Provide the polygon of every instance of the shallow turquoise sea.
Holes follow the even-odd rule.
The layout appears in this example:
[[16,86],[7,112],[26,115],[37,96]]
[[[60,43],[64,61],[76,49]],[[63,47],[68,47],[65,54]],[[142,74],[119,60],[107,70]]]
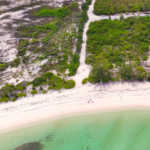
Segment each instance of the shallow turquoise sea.
[[37,141],[43,145],[43,150],[150,150],[150,111],[144,110],[128,111],[106,113],[100,114],[96,114],[84,116],[80,116],[62,119],[52,122],[48,121],[44,123],[40,123],[36,125],[17,130],[0,135],[0,150],[12,150],[16,148],[16,147],[25,143]]

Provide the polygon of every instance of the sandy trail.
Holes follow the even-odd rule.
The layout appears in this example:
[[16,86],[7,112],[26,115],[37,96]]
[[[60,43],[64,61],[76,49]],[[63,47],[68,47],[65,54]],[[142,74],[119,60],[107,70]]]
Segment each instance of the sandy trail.
[[[93,0],[90,6],[89,5],[89,9],[87,13],[89,18],[89,19],[85,25],[84,27],[83,36],[83,40],[80,56],[80,65],[75,76],[74,77],[70,77],[76,82],[76,87],[77,87],[82,85],[82,80],[88,77],[91,69],[91,67],[85,64],[86,54],[86,45],[87,37],[86,33],[89,27],[89,24],[92,22],[101,20],[105,19],[109,19],[109,16],[104,15],[98,16],[93,13],[94,9],[94,4],[96,0]],[[127,14],[123,13],[124,18],[127,18],[133,16],[143,16],[150,15],[149,11],[144,13],[133,13],[135,14],[129,13]],[[111,15],[111,20],[118,19],[120,19],[121,14],[117,14],[115,15]]]

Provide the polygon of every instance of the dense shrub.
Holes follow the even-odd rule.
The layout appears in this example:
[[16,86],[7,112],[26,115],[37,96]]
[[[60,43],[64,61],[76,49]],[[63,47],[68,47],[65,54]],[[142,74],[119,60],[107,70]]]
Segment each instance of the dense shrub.
[[75,87],[75,81],[73,80],[67,80],[69,81],[65,81],[64,86],[65,89],[70,89]]
[[[22,37],[27,38],[25,37],[29,37],[33,38],[38,37],[42,34],[46,34],[48,36],[44,37],[47,38],[48,41],[48,37],[49,39],[51,35],[57,31],[57,26],[55,25],[56,21],[55,23],[47,23],[44,25],[40,25],[28,26],[30,27],[26,26],[21,26],[16,30],[18,31],[16,35],[19,37],[21,36]],[[31,41],[31,44],[35,43],[35,39],[34,41]],[[35,45],[34,47],[36,47]],[[36,49],[38,49],[37,47]]]
[[71,61],[69,65],[68,64],[69,72],[69,76],[71,76],[76,74],[76,70],[78,69],[79,65],[79,56],[76,52],[73,56]]
[[64,80],[54,75],[52,77],[48,82],[48,84],[51,86],[47,89],[53,89],[58,90],[62,88],[64,83]]
[[44,74],[44,78],[47,80],[48,79],[50,79],[54,76],[53,73],[49,72],[48,72]]
[[146,80],[150,82],[150,74],[147,74],[147,76]]
[[128,0],[124,1],[120,0],[96,0],[94,7],[94,13],[98,15],[103,15],[101,14],[109,15],[118,13],[127,12],[131,12],[146,11],[150,10],[150,1],[146,0]]
[[22,91],[26,89],[26,87],[27,83],[23,81],[23,82],[20,83],[16,85],[16,89],[20,91]]
[[42,77],[38,77],[36,78],[30,83],[34,85],[32,86],[35,87],[39,86],[45,82],[46,82],[46,79]]
[[78,8],[78,3],[76,2],[74,2],[69,5],[69,9],[73,10],[77,10]]
[[11,92],[15,91],[15,89],[16,89],[14,85],[8,84],[7,84],[0,89],[0,94],[1,98],[8,98],[11,96],[9,96]]
[[48,9],[44,8],[46,9],[41,9],[38,13],[34,14],[35,16],[44,17],[55,17],[62,18],[70,14],[70,12],[68,8],[66,7],[62,7],[62,8]]
[[110,74],[108,66],[105,64],[95,64],[93,67],[93,68],[88,79],[88,81],[92,83],[107,82],[110,80]]
[[6,98],[2,98],[1,97],[0,102],[8,102],[9,100],[9,98],[8,98],[4,97]]
[[7,64],[5,63],[0,63],[0,71],[5,71],[3,70],[7,69]]
[[19,93],[18,92],[17,97],[25,97],[27,95],[24,93]]
[[147,73],[143,67],[142,66],[138,66],[136,69],[136,75],[138,80],[141,81],[145,79],[147,74]]
[[31,91],[31,94],[34,95],[38,93],[37,91]]
[[86,84],[88,82],[88,78],[86,78],[82,80],[82,84]]
[[[87,54],[86,63],[91,65],[98,64],[105,64],[105,61],[106,62],[110,72],[114,72],[112,71],[115,70],[113,77],[120,75],[120,76],[123,80],[134,79],[143,80],[146,78],[146,74],[137,73],[136,68],[136,67],[140,66],[141,62],[141,58],[144,61],[148,59],[149,51],[150,31],[149,26],[150,16],[145,16],[147,17],[130,17],[126,19],[122,20],[102,20],[90,23],[89,29],[87,32],[88,39],[87,40]],[[132,65],[132,72],[131,69],[127,66],[126,65],[127,63]],[[125,70],[123,73],[123,68],[126,69],[124,70],[129,69],[128,73],[127,74]]]
[[14,97],[10,100],[12,100],[14,102],[18,99]]
[[42,93],[45,94],[48,92],[45,90],[43,90]]
[[122,79],[124,80],[128,80],[132,78],[134,73],[133,72],[132,66],[129,64],[130,65],[126,64],[128,65],[122,65],[120,68],[119,73]]

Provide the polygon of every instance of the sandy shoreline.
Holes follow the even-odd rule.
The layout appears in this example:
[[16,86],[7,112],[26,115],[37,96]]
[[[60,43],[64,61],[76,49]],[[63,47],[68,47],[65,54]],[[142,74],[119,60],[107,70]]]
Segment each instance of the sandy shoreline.
[[104,85],[92,85],[90,84],[69,90],[59,91],[52,92],[45,95],[41,94],[34,97],[24,98],[19,100],[14,103],[13,102],[0,104],[0,129],[1,133],[4,132],[25,126],[28,126],[34,123],[34,124],[45,120],[54,120],[60,118],[85,114],[88,114],[100,112],[104,112],[117,111],[129,109],[133,110],[134,109],[141,109],[150,108],[150,83],[148,82],[143,83],[138,82],[130,83],[123,83],[120,82],[116,83],[111,83]]

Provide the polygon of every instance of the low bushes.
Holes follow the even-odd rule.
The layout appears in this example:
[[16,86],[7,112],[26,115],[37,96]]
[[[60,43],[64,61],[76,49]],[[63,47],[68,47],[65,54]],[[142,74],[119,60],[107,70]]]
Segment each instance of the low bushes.
[[42,77],[38,77],[36,78],[30,83],[33,84],[34,88],[35,87],[42,85],[45,81],[46,83],[46,79]]
[[78,38],[77,36],[78,42],[77,40],[76,48],[77,52],[80,52],[82,43],[83,42],[82,38],[84,25],[87,21],[88,20],[88,16],[87,13],[88,7],[91,3],[91,0],[86,0],[86,2],[82,4],[82,12],[80,16],[79,24],[78,31]]
[[[38,77],[34,79],[31,83],[33,86],[34,87],[40,86],[40,85],[44,84],[48,84],[49,86],[48,90],[49,89],[50,91],[50,89],[59,90],[64,87],[65,88],[67,89],[72,88],[75,86],[75,82],[72,80],[65,81],[65,80],[59,77],[54,75],[53,73],[49,72],[48,72],[44,74],[44,77]],[[40,90],[42,90],[41,88]],[[35,88],[34,89],[35,91]]]
[[66,7],[62,7],[62,8],[48,9],[44,8],[46,9],[41,9],[39,12],[34,14],[34,16],[43,17],[55,17],[62,18],[70,14],[70,12],[68,8]]
[[[149,51],[150,36],[149,23],[150,19],[149,15],[144,17],[130,17],[123,20],[102,20],[90,23],[89,29],[87,32],[88,39],[87,40],[87,54],[86,63],[91,65],[93,66],[93,70],[90,75],[89,79],[93,82],[98,82],[103,81],[101,82],[117,79],[118,81],[118,78],[125,80],[145,80],[147,75],[145,70],[142,72],[136,69],[136,68],[141,66],[141,60],[145,61],[146,60],[148,59]],[[94,66],[96,63],[100,68],[100,66],[104,68],[107,64],[107,69],[109,73],[108,73],[106,78],[96,78],[100,76],[95,72]]]
[[0,63],[0,71],[5,71],[3,70],[7,69],[7,64],[5,63]]
[[12,100],[14,102],[18,99],[14,97],[10,100]]
[[136,75],[138,80],[141,81],[145,79],[147,75],[147,73],[143,67],[142,66],[138,66],[136,69]]
[[0,101],[1,102],[8,102],[9,100],[9,98],[3,97],[5,98],[1,98]]
[[34,95],[38,93],[37,91],[31,91],[31,94]]
[[93,83],[104,82],[108,82],[110,79],[111,78],[109,69],[107,65],[106,64],[104,65],[105,64],[102,65],[98,64],[100,65],[95,64],[93,67],[93,68],[88,79],[89,82]]
[[19,93],[18,92],[17,97],[25,97],[27,95],[24,93]]
[[[26,26],[20,26],[18,29],[18,31],[16,35],[19,37],[20,37],[20,36],[25,38],[29,37],[33,38],[37,37],[42,34],[43,34],[43,33],[47,35],[50,34],[51,34],[57,31],[57,25],[56,27],[55,23],[48,23],[44,25],[40,25],[28,26],[30,27]],[[31,44],[34,44],[38,42],[38,41],[34,39],[34,40],[31,41]],[[23,42],[24,45],[27,40],[22,40],[24,41],[21,41],[20,46]]]
[[18,44],[17,47],[18,51],[18,55],[21,56],[25,55],[25,53],[27,50],[29,43],[29,41],[28,40],[20,39]]
[[20,60],[21,59],[17,58],[11,62],[10,65],[12,67],[18,67],[20,63]]
[[71,3],[68,7],[68,8],[72,10],[77,10],[78,8],[78,3],[76,2]]
[[42,93],[45,94],[48,92],[45,90],[43,90]]
[[[49,72],[48,72],[44,74],[44,77],[39,77],[35,78],[32,82],[26,82],[24,81],[20,83],[15,86],[13,85],[7,84],[3,87],[0,90],[0,102],[8,102],[9,100],[14,101],[18,100],[16,99],[18,98],[27,96],[24,90],[25,90],[28,85],[32,84],[32,91],[30,93],[33,95],[37,94],[38,92],[35,87],[36,87],[40,86],[39,90],[44,94],[48,92],[45,90],[43,90],[42,86],[39,85],[46,84],[44,85],[49,85],[49,88],[47,89],[59,90],[63,88],[67,89],[71,89],[71,88],[75,87],[75,82],[72,80],[65,81],[65,80],[61,78],[56,76],[53,73]],[[22,93],[18,93],[20,90],[21,92]],[[18,94],[16,94],[17,92]]]
[[69,76],[75,75],[76,73],[77,68],[78,70],[79,64],[79,56],[76,52],[72,57],[72,59],[69,65],[68,64],[69,72]]
[[120,74],[122,79],[125,80],[130,80],[133,76],[134,73],[133,72],[132,66],[130,65],[122,65],[119,71]]
[[94,5],[94,13],[98,15],[103,15],[101,14],[109,15],[119,13],[125,12],[123,13],[130,12],[134,12],[145,11],[149,11],[150,9],[150,1],[146,0],[128,0],[124,1],[118,0],[96,0],[95,4]]
[[88,82],[88,78],[86,78],[82,80],[82,83],[83,85],[87,83]]
[[22,82],[16,85],[16,89],[19,91],[22,91],[26,89],[27,83],[26,82]]
[[50,78],[52,79],[49,79],[48,84],[49,85],[51,86],[47,89],[53,89],[58,90],[62,88],[63,88],[64,80],[54,75]]
[[67,80],[69,81],[65,81],[64,86],[65,89],[70,89],[75,87],[75,81],[73,80]]

